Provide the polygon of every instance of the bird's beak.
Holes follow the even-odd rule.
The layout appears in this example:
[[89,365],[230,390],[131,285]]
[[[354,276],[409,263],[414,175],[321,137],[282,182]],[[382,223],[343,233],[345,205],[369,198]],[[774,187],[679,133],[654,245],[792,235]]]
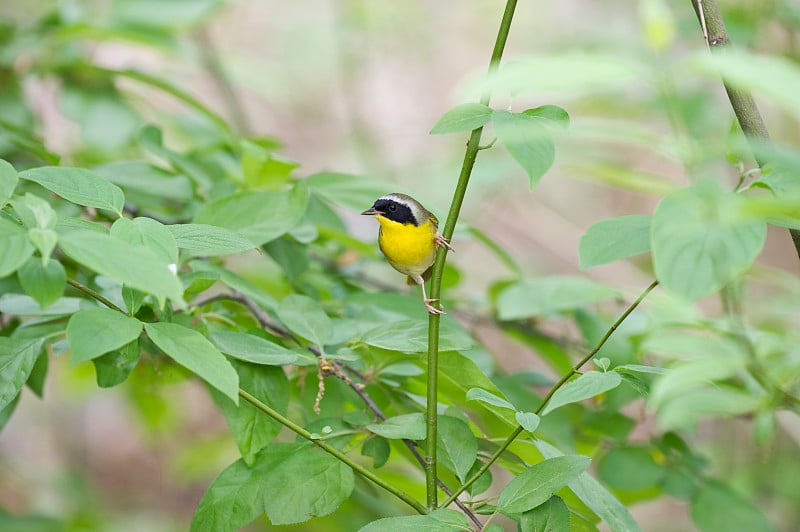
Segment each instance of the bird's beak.
[[363,215],[380,215],[384,214],[383,212],[378,210],[374,208],[371,208],[366,210],[361,213]]

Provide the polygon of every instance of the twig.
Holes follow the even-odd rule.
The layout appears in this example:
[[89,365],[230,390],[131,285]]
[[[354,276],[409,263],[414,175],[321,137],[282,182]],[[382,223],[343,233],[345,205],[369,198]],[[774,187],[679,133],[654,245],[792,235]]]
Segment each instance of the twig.
[[[555,384],[541,401],[534,412],[537,416],[544,408],[555,393],[574,375],[579,372],[582,366],[592,359],[621,324],[639,305],[648,294],[658,285],[658,281],[653,281],[621,315],[607,331],[590,352],[581,359]],[[447,506],[456,497],[475,482],[502,454],[524,430],[522,426],[518,426],[515,430],[479,469],[476,473],[457,489],[443,505]]]
[[[769,142],[770,138],[762,117],[753,97],[749,91],[736,88],[723,79],[723,84],[727,93],[729,100],[743,133],[750,143],[757,164],[762,168],[768,163],[757,149],[753,149],[754,141]],[[730,46],[731,42],[721,15],[717,6],[715,0],[692,0],[692,5],[701,24],[708,35],[706,42],[712,53]],[[798,255],[800,258],[800,232],[796,229],[789,229],[793,244]]]
[[[438,419],[438,359],[440,315],[430,313],[428,331],[428,365],[426,423],[426,438],[427,446],[425,460],[427,503],[430,512],[438,507],[436,486],[437,470],[437,461],[436,450]],[[483,127],[471,131],[459,177],[442,234],[447,241],[451,241],[469,181],[480,146]],[[490,76],[497,71],[507,40],[517,1],[507,0],[491,57],[488,72]],[[446,249],[440,246],[434,263],[431,284],[431,299],[440,300],[442,278],[446,257]],[[489,105],[490,93],[488,88],[481,98],[482,105]],[[458,494],[449,497],[449,504]]]
[[128,313],[100,294],[92,289],[72,279],[67,279],[67,283],[107,306],[109,308],[117,311],[127,316]]
[[239,389],[239,395],[254,406],[297,434],[318,446],[350,467],[359,474],[400,499],[421,514],[426,514],[426,507],[401,490],[390,484],[359,464],[353,461],[346,455],[323,440],[312,437],[312,434],[279,413],[244,390]]

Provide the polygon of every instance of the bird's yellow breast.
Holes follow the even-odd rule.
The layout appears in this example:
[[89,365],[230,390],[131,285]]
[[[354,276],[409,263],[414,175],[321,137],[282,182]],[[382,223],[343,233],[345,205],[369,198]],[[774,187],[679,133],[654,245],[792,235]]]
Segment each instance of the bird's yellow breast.
[[411,224],[402,224],[380,215],[376,217],[380,224],[379,241],[379,247],[391,265],[398,271],[407,275],[421,275],[433,262],[435,258],[434,238],[436,234],[436,227],[428,220],[418,226]]

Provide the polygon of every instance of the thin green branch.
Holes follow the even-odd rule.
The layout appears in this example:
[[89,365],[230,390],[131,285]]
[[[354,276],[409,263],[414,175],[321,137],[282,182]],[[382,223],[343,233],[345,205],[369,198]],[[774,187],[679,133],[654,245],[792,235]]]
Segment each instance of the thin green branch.
[[[435,314],[430,314],[428,332],[428,374],[427,385],[426,450],[425,463],[427,503],[429,512],[434,510],[438,507],[436,482],[437,476],[437,457],[436,453],[438,418],[437,410],[438,402],[438,361],[440,316]],[[452,237],[457,222],[468,184],[480,146],[482,127],[471,131],[458,181],[445,225],[442,234],[448,242]],[[493,50],[488,71],[490,76],[497,70],[506,44],[517,1],[507,0],[502,19]],[[440,299],[442,276],[446,259],[446,248],[440,247],[434,263],[431,284],[431,299]],[[488,105],[490,100],[490,93],[488,88],[481,98],[481,104]],[[448,504],[458,497],[458,492],[449,497]]]
[[400,499],[421,514],[426,514],[425,506],[404,492],[353,461],[346,455],[321,439],[313,438],[309,432],[271,408],[244,390],[239,389],[239,395],[254,406],[294,432],[319,447],[347,465],[362,476]]
[[[723,84],[736,117],[745,136],[751,144],[761,142],[769,142],[770,138],[769,134],[759,110],[752,95],[749,91],[736,88],[723,79]],[[708,46],[712,53],[718,53],[731,45],[730,39],[721,14],[715,0],[690,0],[697,16]],[[793,229],[789,229],[792,241],[799,258],[800,256],[800,231]],[[759,167],[763,167],[768,163],[757,149],[753,149],[754,157]]]
[[[653,281],[623,313],[619,317],[598,342],[591,351],[576,363],[549,391],[539,404],[534,413],[539,415],[555,393],[574,375],[579,372],[581,367],[593,358],[622,323],[639,305],[650,292],[658,285],[658,281]],[[514,431],[480,468],[475,474],[465,481],[465,483],[454,491],[453,495],[444,502],[444,506],[450,505],[451,501],[470,486],[488,470],[491,465],[500,457],[511,444],[524,430],[522,426],[518,426]]]
[[102,303],[112,310],[115,310],[127,316],[128,313],[100,294],[92,289],[72,279],[67,279],[67,283],[82,292]]

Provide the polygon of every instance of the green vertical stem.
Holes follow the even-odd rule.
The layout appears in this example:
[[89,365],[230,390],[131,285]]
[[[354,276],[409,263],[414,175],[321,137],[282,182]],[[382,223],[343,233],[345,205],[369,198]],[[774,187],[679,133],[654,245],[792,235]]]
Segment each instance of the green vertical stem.
[[[438,351],[440,316],[432,313],[429,317],[428,339],[427,417],[425,469],[426,479],[427,505],[429,512],[437,508],[437,456],[436,452],[438,417],[437,411],[438,399]],[[477,128],[471,132],[458,181],[442,235],[449,241],[452,237],[479,149],[482,132],[482,128]],[[488,71],[490,76],[497,70],[506,44],[517,1],[508,0],[505,9],[493,50]],[[446,250],[440,247],[433,268],[430,297],[434,299],[440,299],[442,275],[446,258]],[[481,104],[488,105],[491,97],[488,88],[481,98]],[[451,497],[450,503],[456,497]]]
[[[751,144],[760,142],[764,143],[769,142],[770,136],[751,92],[734,87],[723,79],[724,87],[739,124],[745,136]],[[720,53],[731,44],[724,22],[715,0],[690,0],[703,30],[707,37],[707,44],[712,53]],[[800,231],[793,229],[788,230],[799,258],[800,256]],[[757,149],[753,149],[754,157],[759,167],[764,167],[767,163]]]

